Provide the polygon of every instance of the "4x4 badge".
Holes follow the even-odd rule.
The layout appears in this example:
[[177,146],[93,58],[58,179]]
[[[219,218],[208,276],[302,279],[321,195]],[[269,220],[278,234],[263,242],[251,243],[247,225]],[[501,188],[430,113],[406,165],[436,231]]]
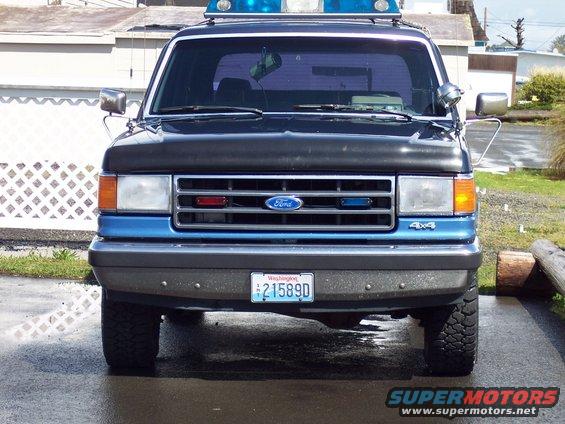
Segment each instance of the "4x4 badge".
[[436,228],[436,223],[434,222],[429,222],[425,223],[419,222],[417,221],[410,224],[409,228],[411,229],[418,230],[435,230]]

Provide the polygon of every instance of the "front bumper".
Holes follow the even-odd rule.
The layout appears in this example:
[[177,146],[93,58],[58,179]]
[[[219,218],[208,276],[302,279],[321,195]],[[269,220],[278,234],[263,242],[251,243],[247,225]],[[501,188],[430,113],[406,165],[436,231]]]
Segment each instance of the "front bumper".
[[[415,245],[369,245],[365,246],[240,244],[201,244],[109,241],[96,237],[89,248],[89,261],[99,282],[107,291],[109,297],[119,300],[153,304],[157,306],[210,310],[242,310],[284,312],[336,312],[341,311],[374,312],[439,305],[458,302],[470,284],[470,275],[481,265],[481,254],[478,240],[469,244]],[[313,272],[315,280],[315,302],[311,304],[250,304],[250,276],[251,272]]]

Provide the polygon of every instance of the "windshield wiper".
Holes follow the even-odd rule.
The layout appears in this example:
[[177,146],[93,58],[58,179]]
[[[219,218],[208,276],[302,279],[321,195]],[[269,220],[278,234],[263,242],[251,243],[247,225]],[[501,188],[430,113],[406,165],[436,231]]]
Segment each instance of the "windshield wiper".
[[245,113],[249,113],[261,116],[264,112],[260,109],[244,107],[226,106],[217,106],[213,105],[209,106],[191,105],[187,105],[185,106],[179,106],[165,107],[158,110],[157,109],[157,113],[162,114],[171,114],[194,113],[238,113],[236,112]]
[[366,105],[351,105],[329,104],[306,104],[302,105],[295,105],[292,107],[296,110],[309,110],[332,111],[352,112],[386,114],[405,118],[409,121],[413,121],[413,116],[409,114],[401,112],[395,111],[390,110],[382,108],[376,108],[372,106]]

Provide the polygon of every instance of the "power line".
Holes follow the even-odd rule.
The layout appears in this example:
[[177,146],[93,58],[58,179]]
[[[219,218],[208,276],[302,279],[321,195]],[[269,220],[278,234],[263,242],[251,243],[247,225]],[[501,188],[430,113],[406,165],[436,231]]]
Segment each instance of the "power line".
[[[547,21],[531,21],[527,20],[525,22],[527,25],[534,26],[561,27],[565,27],[565,22]],[[487,14],[491,15],[493,19],[489,20],[489,22],[497,23],[502,24],[512,24],[516,21],[510,19],[502,18],[496,15],[489,9],[487,9]]]
[[[497,36],[503,35],[509,37],[515,37],[515,34],[508,32],[508,28],[500,24],[493,24],[489,23],[488,26],[487,31],[492,34],[492,33],[496,33]],[[533,44],[542,43],[534,50],[539,50],[545,45],[549,42],[553,40],[557,34],[562,30],[558,28],[552,35],[552,36],[547,39],[538,39],[530,37],[527,38],[527,44],[531,45]]]
[[549,38],[536,48],[536,50],[538,50],[540,49],[549,42],[553,41],[557,35],[561,30],[559,29],[555,31]]
[[[565,24],[561,23],[559,24],[544,24],[527,21],[524,22],[529,26],[538,27],[559,28],[565,28]],[[505,25],[510,25],[516,23],[513,21],[504,21],[492,20],[488,22]]]

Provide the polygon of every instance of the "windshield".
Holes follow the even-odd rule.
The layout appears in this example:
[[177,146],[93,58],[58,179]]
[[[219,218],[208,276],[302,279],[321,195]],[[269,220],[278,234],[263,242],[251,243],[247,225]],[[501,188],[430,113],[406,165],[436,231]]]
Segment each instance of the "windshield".
[[[446,111],[435,104],[434,97],[439,84],[426,46],[417,42],[361,39],[272,37],[268,38],[245,38],[190,40],[179,42],[175,47],[164,73],[151,108],[151,114],[174,114],[202,112],[214,112],[213,106],[219,106],[218,111],[226,112],[227,108],[252,108],[267,112],[288,112],[317,110],[330,111],[368,111],[385,110],[413,115],[446,116]],[[345,107],[327,108],[338,104]],[[206,106],[209,108],[194,108],[194,106]]]

